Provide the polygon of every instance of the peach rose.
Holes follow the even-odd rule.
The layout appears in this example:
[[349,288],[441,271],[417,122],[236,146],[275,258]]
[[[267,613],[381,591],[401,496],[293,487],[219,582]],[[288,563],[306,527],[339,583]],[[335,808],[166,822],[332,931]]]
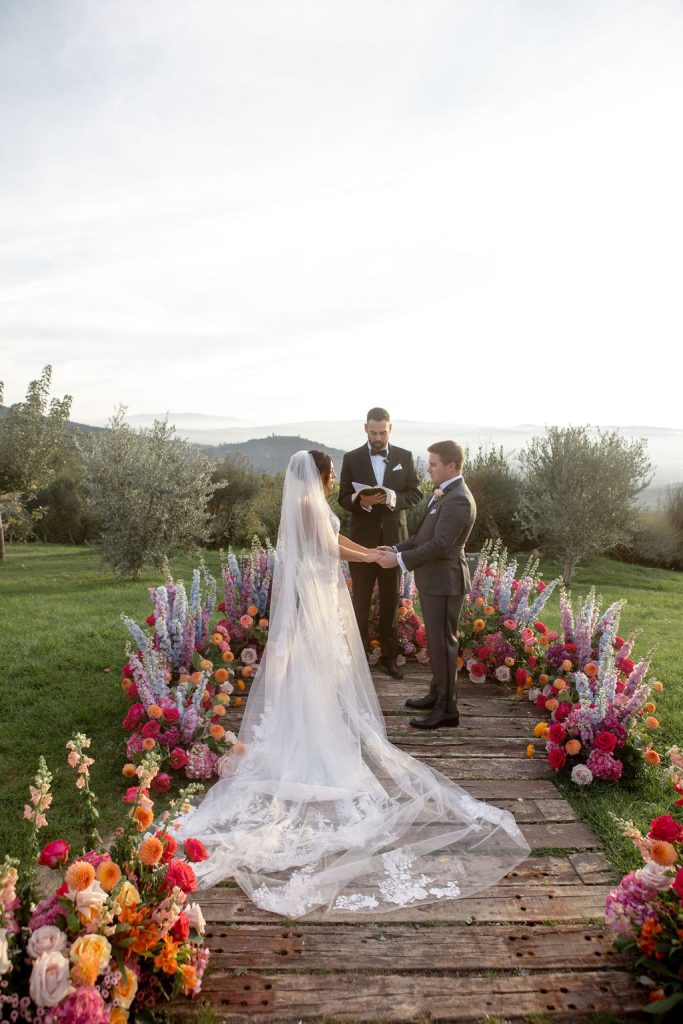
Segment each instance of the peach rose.
[[83,956],[96,958],[100,974],[110,961],[112,954],[112,948],[110,942],[105,936],[97,934],[87,934],[78,937],[71,946],[70,955],[71,960],[75,963]]

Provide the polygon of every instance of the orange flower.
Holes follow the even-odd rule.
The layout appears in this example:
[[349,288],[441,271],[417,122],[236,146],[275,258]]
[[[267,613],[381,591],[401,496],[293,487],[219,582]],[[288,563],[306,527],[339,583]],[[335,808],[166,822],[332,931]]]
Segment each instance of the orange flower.
[[372,640],[369,645],[372,650],[376,649],[382,646],[378,640]]
[[180,966],[180,972],[182,980],[183,990],[184,995],[190,995],[197,985],[198,981],[197,973],[195,967],[190,964],[184,964]]
[[214,705],[211,709],[211,713],[215,716],[221,717],[226,714],[226,709],[221,703]]
[[661,761],[661,757],[655,750],[648,747],[644,752],[644,760],[649,764],[655,766],[659,765]]
[[250,616],[255,617],[258,613],[258,609],[256,606],[251,605],[247,608],[247,612]]
[[258,625],[263,628],[267,628],[269,624],[269,620],[266,618],[262,618],[261,620],[260,618]]
[[[128,1024],[129,1016],[129,1011],[120,1006],[114,1006],[112,1008],[109,1020],[109,1024]],[[128,970],[127,974],[132,974],[132,970]]]
[[539,676],[539,683],[542,685],[546,685],[549,681],[549,677],[546,673],[541,673]]
[[485,605],[485,601],[484,597],[480,596],[478,596],[475,600],[474,604],[479,607],[483,607]]
[[95,950],[89,950],[85,949],[81,954],[71,970],[71,980],[79,987],[93,986],[100,972],[99,959]]
[[505,660],[505,665],[509,667],[513,667],[515,663],[515,659],[512,657],[506,657]]
[[659,723],[658,719],[652,716],[648,716],[645,720],[645,724],[647,728],[653,730],[659,728],[660,723]]
[[526,750],[526,754],[527,758],[534,758],[535,748],[533,744],[528,744]]
[[223,652],[222,656],[222,660],[227,663],[233,662],[234,658],[234,654],[229,650]]
[[651,701],[644,704],[644,710],[649,714],[653,714],[656,710],[656,704]]
[[219,693],[214,698],[217,703],[225,705],[229,704],[229,695],[223,693]]
[[677,859],[677,853],[675,848],[670,842],[659,840],[652,844],[650,852],[652,860],[659,865],[669,867],[675,864]]
[[658,680],[652,684],[652,688],[654,692],[659,693],[663,692],[664,688],[664,684]]
[[160,953],[155,957],[154,961],[155,967],[171,975],[176,973],[178,969],[177,958],[176,960],[179,944],[175,942],[167,935],[163,937],[163,947]]
[[137,774],[136,766],[132,763],[128,763],[123,766],[122,771],[122,775],[127,778],[131,778],[136,776]]
[[223,668],[220,668],[215,671],[214,676],[215,680],[220,684],[224,682],[228,679],[228,674],[227,670]]
[[83,891],[89,888],[92,884],[95,878],[95,871],[93,865],[86,861],[80,860],[75,860],[69,867],[66,872],[65,879],[70,889],[77,891]]
[[524,648],[525,653],[529,654],[533,654],[534,650],[534,645],[532,644],[526,644],[525,643]]
[[147,712],[149,717],[153,719],[160,719],[163,715],[163,709],[159,705],[153,704],[148,707]]
[[186,674],[181,674],[179,677],[179,682],[182,683],[189,682],[190,678],[189,674],[185,673]]
[[122,875],[120,868],[113,860],[100,862],[96,870],[96,877],[103,889],[107,892],[111,892],[118,884],[121,879]]
[[238,679],[236,683],[237,688],[242,692],[245,688],[245,684],[244,680],[240,679]]
[[144,750],[149,751],[153,750],[156,745],[156,740],[152,737],[144,737],[141,744]]
[[579,740],[575,739],[571,739],[566,742],[565,747],[566,753],[570,756],[575,756],[580,752],[581,748],[581,744]]
[[202,670],[209,670],[213,668],[213,662],[207,659],[201,659],[199,664]]
[[484,611],[487,616],[489,616],[495,613],[495,609],[493,606],[489,605],[485,607]]
[[213,644],[218,645],[223,642],[223,637],[221,633],[215,632],[211,637],[211,641]]
[[545,702],[545,709],[551,712],[555,710],[559,706],[559,702],[554,697]]
[[234,706],[238,707],[241,706],[242,702],[242,698],[238,696],[239,697],[235,697],[233,702]]
[[555,682],[556,688],[561,691],[566,690],[569,688],[567,681],[564,679],[560,679]]
[[399,619],[403,619],[407,617],[408,614],[408,610],[404,607],[402,607],[398,609],[398,615]]
[[517,695],[518,699],[523,697],[524,690],[522,686],[517,686]]
[[598,666],[593,662],[588,662],[583,669],[584,674],[589,678],[593,678],[597,675],[598,671]]
[[164,846],[160,839],[155,836],[147,836],[141,843],[138,849],[138,858],[143,865],[152,866],[158,864],[162,857],[164,852]]
[[253,674],[254,670],[251,666],[246,666],[241,669],[242,674],[245,678],[249,678]]
[[458,656],[456,660],[457,670],[461,669],[464,665],[464,661],[462,657]]
[[190,679],[193,684],[198,685],[202,680],[202,672],[197,671],[190,674]]
[[663,926],[659,924],[653,919],[648,919],[643,923],[640,934],[636,941],[639,947],[647,956],[652,957],[656,952],[656,936],[662,932]]
[[233,746],[232,751],[236,756],[241,756],[245,753],[247,749],[247,745],[242,741],[238,740]]
[[151,826],[154,819],[153,810],[150,808],[139,806],[135,809],[134,815],[137,831],[141,833]]
[[473,630],[477,632],[483,631],[486,627],[485,621],[481,619],[476,619],[473,624]]
[[533,735],[540,738],[548,727],[546,721],[540,721],[533,727]]
[[213,724],[210,728],[210,734],[213,739],[217,741],[221,740],[225,734],[225,729],[221,725],[217,724]]
[[561,667],[562,671],[569,672],[572,668],[572,663],[570,659],[566,659],[562,661]]

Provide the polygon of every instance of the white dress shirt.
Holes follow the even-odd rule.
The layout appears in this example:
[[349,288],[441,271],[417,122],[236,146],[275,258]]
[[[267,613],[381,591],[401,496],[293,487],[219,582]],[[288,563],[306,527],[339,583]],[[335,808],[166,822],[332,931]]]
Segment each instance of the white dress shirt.
[[[378,486],[384,486],[384,480],[388,456],[390,448],[387,443],[387,457],[373,452],[371,444],[368,441],[368,448],[375,478]],[[396,492],[387,487],[386,506],[388,509],[393,511],[396,506]],[[363,506],[361,502],[361,506],[366,512],[371,513],[371,508]],[[358,492],[352,496],[352,502],[358,498]]]
[[[459,474],[441,484],[438,489],[444,490],[453,483],[462,478],[462,474]],[[403,573],[407,571],[403,561],[401,553],[397,551],[396,547],[394,546],[393,550],[396,551],[398,563]],[[428,503],[427,508],[428,510],[437,499],[435,493],[433,493]]]

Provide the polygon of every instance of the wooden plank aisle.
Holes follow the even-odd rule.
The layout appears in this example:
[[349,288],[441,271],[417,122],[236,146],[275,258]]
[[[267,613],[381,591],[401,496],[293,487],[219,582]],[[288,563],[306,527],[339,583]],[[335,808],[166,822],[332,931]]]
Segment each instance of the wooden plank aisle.
[[[316,914],[296,923],[259,910],[238,888],[223,886],[200,893],[213,958],[202,992],[220,1020],[233,1022],[364,1021],[370,1022],[453,1021],[534,1023],[541,1020],[589,1023],[599,1013],[613,1013],[613,1020],[639,1019],[642,996],[601,924],[605,896],[615,880],[597,840],[558,792],[543,758],[528,759],[525,755],[534,714],[527,702],[519,702],[501,687],[460,684],[461,728],[424,735],[411,729],[403,701],[425,691],[427,671],[412,666],[402,683],[376,671],[375,680],[390,740],[461,784],[473,795],[512,812],[532,847],[532,856],[493,888],[472,897],[420,907],[404,907],[387,914]],[[180,1017],[191,1018],[195,1011],[189,1006],[180,1008]],[[238,713],[232,712],[232,729],[238,724]]]

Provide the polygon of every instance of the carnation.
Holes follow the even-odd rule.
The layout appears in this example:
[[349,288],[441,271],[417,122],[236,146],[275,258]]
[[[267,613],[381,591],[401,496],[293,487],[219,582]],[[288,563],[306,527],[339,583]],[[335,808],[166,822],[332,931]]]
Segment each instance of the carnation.
[[571,780],[577,785],[582,786],[589,785],[593,780],[593,774],[586,764],[578,764],[573,767],[571,774]]

